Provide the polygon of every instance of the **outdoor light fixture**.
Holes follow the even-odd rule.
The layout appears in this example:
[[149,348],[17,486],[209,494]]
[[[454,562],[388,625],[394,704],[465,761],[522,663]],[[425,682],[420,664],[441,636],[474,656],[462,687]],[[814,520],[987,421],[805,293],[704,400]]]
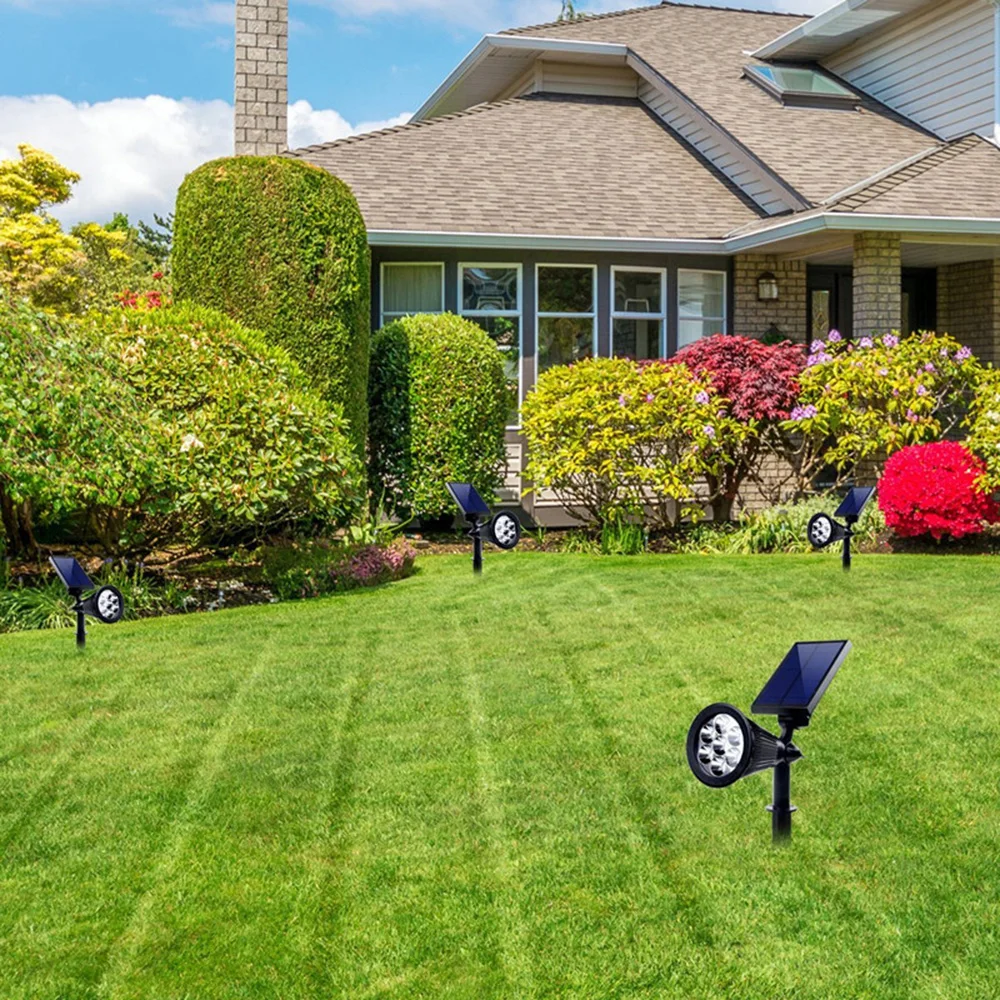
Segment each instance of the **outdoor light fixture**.
[[484,530],[491,542],[499,548],[505,550],[513,550],[518,545],[521,535],[521,526],[517,517],[509,511],[500,511],[485,523],[483,519],[490,518],[491,510],[476,489],[471,484],[447,483],[447,489],[464,515],[470,527],[467,533],[473,540],[473,566],[475,574],[482,574],[482,543]]
[[780,294],[778,280],[775,274],[771,272],[765,272],[760,275],[758,279],[758,301],[777,301]]
[[792,742],[795,730],[808,726],[814,711],[851,649],[851,643],[845,640],[795,644],[752,704],[752,713],[777,716],[781,731],[777,737],[749,719],[738,709],[726,703],[716,703],[702,710],[693,721],[687,737],[687,759],[694,776],[705,785],[716,788],[726,787],[752,774],[773,768],[773,803],[767,808],[772,814],[772,835],[775,843],[785,842],[791,838],[792,815],[796,810],[790,800],[790,764],[802,757],[802,752]]
[[854,533],[854,528],[865,508],[875,494],[875,487],[856,487],[849,490],[834,516],[845,518],[845,524],[838,523],[826,513],[819,513],[813,516],[808,525],[807,533],[810,544],[817,550],[821,550],[838,541],[843,541],[843,569],[848,572],[851,568],[851,543]]
[[[73,609],[77,616],[76,639],[78,648],[84,648],[86,640],[85,616],[93,617],[104,624],[114,624],[120,621],[124,614],[124,600],[119,590],[113,586],[105,585],[95,590],[95,586],[77,560],[71,557],[53,557],[49,560],[60,579],[74,599]],[[96,591],[84,600],[82,593],[87,590]]]

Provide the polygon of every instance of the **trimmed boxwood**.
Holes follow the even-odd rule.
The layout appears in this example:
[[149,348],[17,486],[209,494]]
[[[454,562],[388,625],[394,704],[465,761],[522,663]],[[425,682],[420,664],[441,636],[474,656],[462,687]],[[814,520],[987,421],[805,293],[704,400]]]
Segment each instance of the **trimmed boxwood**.
[[249,327],[263,331],[271,342],[287,349],[326,398],[342,406],[358,456],[363,455],[366,435],[370,315],[370,255],[364,222],[349,186],[327,172],[304,162],[276,157],[240,157],[216,160],[203,165],[185,178],[178,195],[172,263],[175,297],[220,310]]
[[403,516],[437,517],[455,511],[445,485],[449,481],[471,482],[490,499],[502,483],[505,452],[505,427],[510,411],[510,396],[503,358],[490,337],[478,326],[453,314],[412,316],[390,323],[373,337],[370,385],[370,484],[376,500],[382,498],[387,510]]

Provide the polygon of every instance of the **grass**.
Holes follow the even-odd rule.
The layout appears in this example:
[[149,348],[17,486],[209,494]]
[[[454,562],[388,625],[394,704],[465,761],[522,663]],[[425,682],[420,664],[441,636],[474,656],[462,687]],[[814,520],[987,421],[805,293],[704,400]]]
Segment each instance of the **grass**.
[[[0,637],[0,996],[7,1000],[214,1000],[218,998],[673,998],[975,1000],[999,996],[1000,886],[997,746],[1000,741],[1000,564],[982,557],[864,557],[846,579],[831,560],[806,557],[604,559],[526,553],[488,558],[485,577],[474,585],[466,558],[425,559],[419,576],[386,589],[311,602],[93,628],[87,653],[76,655],[70,632]],[[792,641],[849,636],[856,647],[799,743],[807,758],[793,769],[796,841],[786,852],[769,846],[769,780],[757,775],[721,793],[700,786],[686,769],[683,738],[696,711],[717,698],[746,707]]]

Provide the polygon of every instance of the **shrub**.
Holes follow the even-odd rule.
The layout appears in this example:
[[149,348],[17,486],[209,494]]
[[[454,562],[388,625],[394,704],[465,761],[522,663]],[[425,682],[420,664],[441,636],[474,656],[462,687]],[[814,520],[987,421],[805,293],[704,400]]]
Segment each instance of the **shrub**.
[[370,257],[365,226],[353,194],[345,184],[322,169],[300,161],[281,158],[240,157],[209,162],[188,175],[179,192],[174,227],[173,278],[176,297],[216,308],[254,329],[262,330],[272,343],[285,347],[327,399],[342,406],[358,456],[363,456],[366,437],[370,315]]
[[827,465],[837,471],[841,480],[851,475],[859,462],[888,456],[909,445],[942,439],[961,423],[968,397],[976,386],[982,370],[971,351],[949,337],[930,333],[903,338],[891,333],[878,338],[864,337],[854,343],[846,341],[834,330],[826,341],[816,341],[812,346],[806,368],[800,379],[801,390],[797,405],[784,425],[787,432],[783,453],[796,470],[796,491],[805,493],[818,473]]
[[731,520],[733,505],[747,479],[759,481],[760,464],[769,446],[774,447],[774,432],[778,422],[788,419],[798,393],[798,380],[806,362],[802,347],[786,341],[771,346],[751,338],[717,335],[698,341],[679,352],[671,362],[683,364],[700,376],[710,376],[712,395],[721,398],[729,416],[748,425],[750,432],[734,443],[738,445],[731,454],[727,454],[718,474],[707,472],[708,485],[712,498],[714,521]]
[[294,525],[301,529],[345,523],[360,505],[360,469],[347,438],[344,418],[311,390],[307,379],[283,349],[269,346],[262,336],[214,311],[186,304],[152,311],[124,310],[113,316],[90,316],[87,331],[96,347],[121,361],[122,375],[147,412],[156,414],[165,442],[163,462],[172,497],[162,510],[147,511],[146,544],[156,535],[175,535],[197,545],[235,536],[257,538],[268,531]]
[[1000,370],[991,368],[982,373],[977,391],[973,397],[967,421],[969,429],[967,445],[985,464],[984,488],[991,493],[1000,490]]
[[936,442],[903,449],[891,457],[886,465],[879,489],[879,505],[891,530],[901,537],[915,537],[928,534],[938,541],[946,535],[956,539],[981,532],[985,522],[995,522],[1000,515],[997,505],[984,490],[982,480],[987,466],[959,442]]
[[612,519],[649,517],[654,527],[673,525],[680,516],[701,517],[707,497],[698,497],[699,481],[707,474],[720,476],[727,455],[739,448],[748,428],[727,414],[727,406],[712,396],[709,376],[694,376],[684,364],[644,364],[621,358],[592,359],[579,364],[553,368],[544,373],[523,406],[523,428],[529,444],[529,464],[526,475],[537,488],[551,489],[570,510],[578,509],[601,525]]
[[454,505],[444,485],[449,481],[471,482],[487,499],[500,487],[505,456],[505,427],[511,407],[503,357],[487,334],[479,326],[451,314],[410,316],[385,326],[373,339],[370,391],[371,404],[370,479],[374,489],[383,490],[386,509],[402,516],[434,517],[453,511]]

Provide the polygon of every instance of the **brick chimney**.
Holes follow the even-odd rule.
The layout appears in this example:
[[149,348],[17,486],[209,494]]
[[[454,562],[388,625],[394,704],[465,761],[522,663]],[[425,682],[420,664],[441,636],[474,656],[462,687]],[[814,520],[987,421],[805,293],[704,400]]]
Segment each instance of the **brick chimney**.
[[236,0],[235,91],[235,155],[273,155],[288,149],[288,0]]

